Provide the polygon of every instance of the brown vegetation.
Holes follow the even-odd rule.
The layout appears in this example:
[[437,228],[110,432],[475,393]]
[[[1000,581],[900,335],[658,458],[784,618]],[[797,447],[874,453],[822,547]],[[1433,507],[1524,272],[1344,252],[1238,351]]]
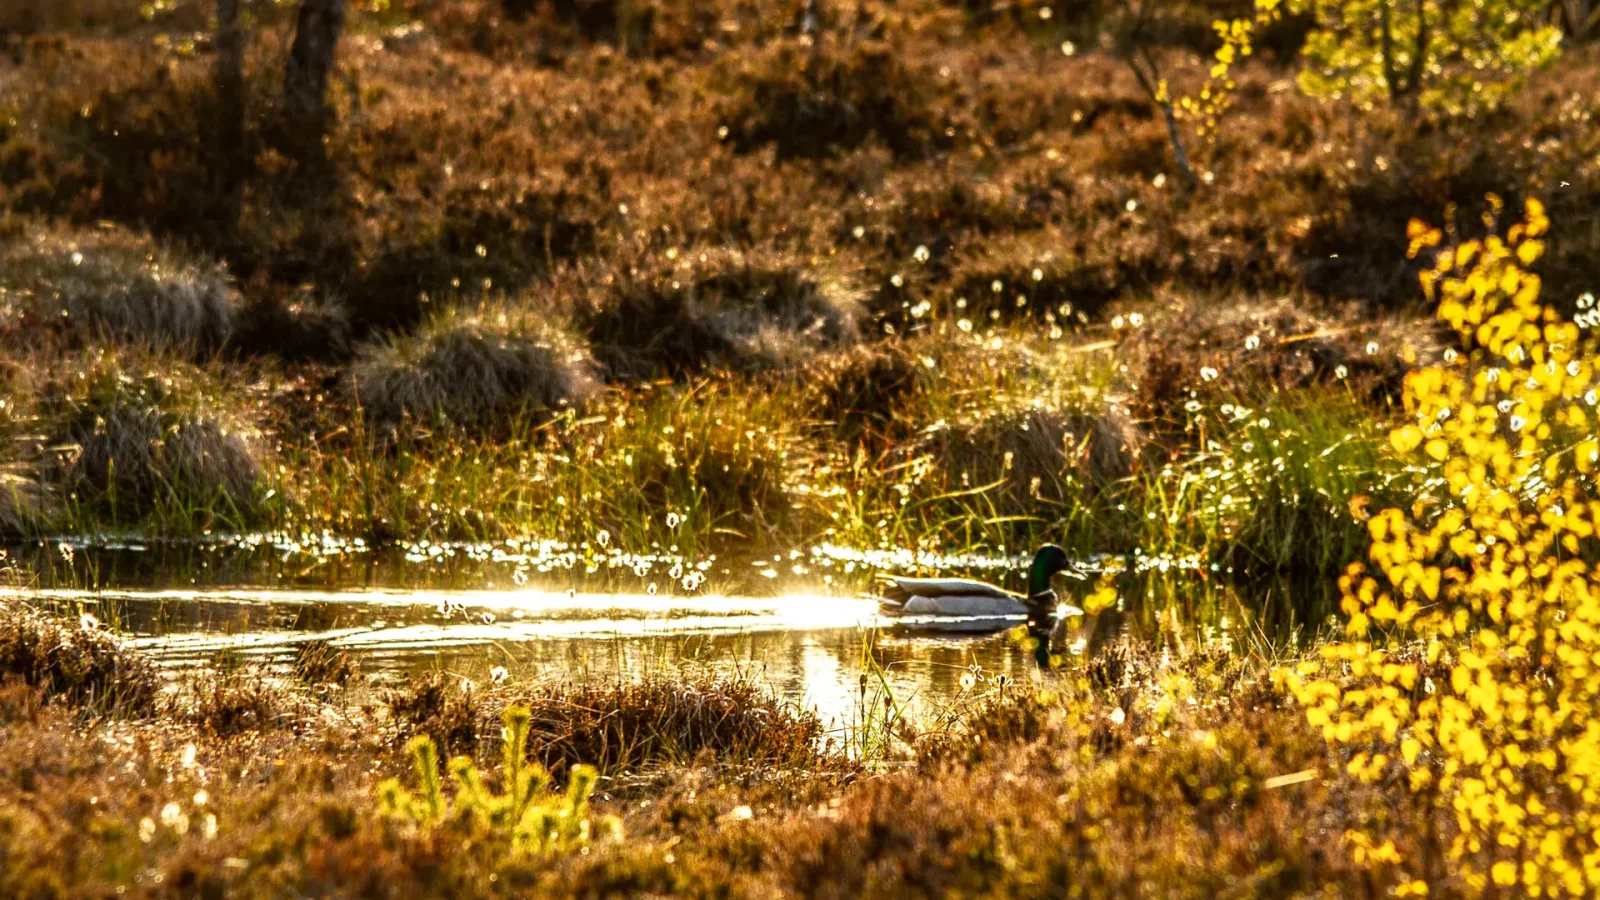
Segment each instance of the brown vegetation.
[[86,708],[102,713],[143,714],[153,710],[160,684],[153,666],[140,654],[124,649],[118,638],[87,616],[75,624],[37,611],[14,600],[0,601],[0,682],[15,678],[40,691],[43,702],[59,701],[71,707]]
[[[529,754],[559,760],[626,749],[642,756],[616,755],[593,800],[596,815],[620,815],[625,840],[596,838],[586,853],[521,857],[486,832],[457,828],[417,829],[380,813],[376,784],[409,765],[355,710],[309,718],[293,730],[252,726],[221,737],[192,724],[149,727],[113,720],[85,727],[67,709],[10,686],[0,700],[0,785],[0,890],[15,896],[168,895],[275,896],[285,892],[349,896],[594,895],[629,893],[748,896],[1026,896],[1044,885],[1078,886],[1086,894],[1154,893],[1197,897],[1239,889],[1277,896],[1383,893],[1410,877],[1428,874],[1438,895],[1457,896],[1465,888],[1428,861],[1441,859],[1449,825],[1419,806],[1331,774],[1342,765],[1255,663],[1175,634],[1165,651],[1114,643],[1097,663],[1035,689],[984,679],[939,730],[908,738],[906,765],[868,777],[834,757],[813,755],[815,728],[751,687],[687,677],[652,685],[492,689],[495,705],[522,697],[543,705]],[[1344,833],[1378,821],[1395,837],[1401,862],[1361,865]],[[652,778],[622,780],[614,774],[648,760],[659,767]],[[489,734],[483,746],[461,747],[486,760],[498,750]]]
[[959,479],[964,487],[977,487],[1001,480],[1023,496],[1056,501],[1079,495],[1068,483],[1075,482],[1097,490],[1137,472],[1145,438],[1126,410],[1112,400],[1086,396],[1081,406],[1057,409],[1038,407],[994,410],[971,421],[951,423],[939,429],[931,429],[922,440],[934,450],[940,469]]
[[817,763],[821,751],[822,725],[814,714],[777,700],[768,690],[745,678],[707,676],[682,679],[662,672],[630,681],[550,683],[480,689],[439,673],[419,676],[387,694],[385,702],[399,725],[398,737],[427,734],[445,754],[482,755],[500,739],[496,724],[506,706],[522,706],[531,710],[530,757],[558,774],[576,763],[592,764],[603,773],[616,774],[690,763],[705,754],[723,764],[789,767]]
[[846,438],[876,435],[897,438],[904,435],[894,434],[899,413],[909,402],[933,389],[935,378],[930,363],[905,342],[883,342],[864,345],[817,359],[806,377],[808,390],[822,426]]

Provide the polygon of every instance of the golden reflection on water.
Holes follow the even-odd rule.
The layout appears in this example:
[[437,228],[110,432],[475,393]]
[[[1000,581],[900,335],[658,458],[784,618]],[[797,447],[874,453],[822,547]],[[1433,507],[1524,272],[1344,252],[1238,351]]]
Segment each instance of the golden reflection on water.
[[361,655],[367,671],[383,677],[424,669],[439,669],[486,682],[493,667],[504,666],[514,679],[578,680],[638,677],[688,666],[754,678],[839,725],[858,719],[863,675],[870,675],[875,698],[886,685],[902,709],[937,708],[957,693],[961,675],[972,670],[1021,678],[1032,663],[1001,635],[955,636],[907,632],[897,620],[880,616],[875,599],[798,592],[775,597],[665,596],[642,593],[587,593],[540,590],[268,590],[248,589],[58,590],[0,591],[0,598],[24,598],[49,605],[91,608],[129,635],[129,641],[174,670],[212,664],[224,655],[285,670],[298,646],[317,639]]

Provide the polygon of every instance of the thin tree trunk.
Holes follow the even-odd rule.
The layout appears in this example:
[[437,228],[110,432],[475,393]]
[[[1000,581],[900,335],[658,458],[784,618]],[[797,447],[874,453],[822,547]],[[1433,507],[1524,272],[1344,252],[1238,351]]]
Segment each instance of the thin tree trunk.
[[1190,188],[1198,187],[1198,180],[1194,173],[1181,137],[1181,131],[1170,98],[1160,103],[1164,116],[1169,138],[1172,145],[1175,161],[1185,181]]
[[1141,47],[1140,52],[1149,68],[1149,73],[1140,67],[1139,61],[1130,55],[1124,59],[1134,73],[1141,87],[1147,95],[1162,111],[1176,164],[1187,186],[1192,189],[1198,187],[1199,183],[1195,175],[1181,136],[1181,128],[1169,96],[1165,96],[1160,86],[1160,75],[1154,59]]
[[327,127],[326,91],[345,17],[345,0],[303,0],[298,14],[295,36],[286,67],[284,87],[284,107],[290,128],[304,139],[306,148],[319,147]]
[[220,163],[219,178],[225,200],[230,210],[236,210],[245,159],[245,113],[242,70],[243,66],[244,42],[239,20],[240,0],[218,0],[216,45],[217,51],[215,78],[218,138]]
[[807,0],[801,26],[801,33],[807,35],[815,35],[819,24],[818,20],[820,9],[820,0]]
[[1421,92],[1421,83],[1426,71],[1425,63],[1430,35],[1426,15],[1426,0],[1416,0],[1415,5],[1418,20],[1413,57],[1406,80],[1405,90],[1407,96],[1415,102]]
[[1400,87],[1394,57],[1394,44],[1392,24],[1391,0],[1379,0],[1381,52],[1381,60],[1385,82],[1391,104],[1400,98]]

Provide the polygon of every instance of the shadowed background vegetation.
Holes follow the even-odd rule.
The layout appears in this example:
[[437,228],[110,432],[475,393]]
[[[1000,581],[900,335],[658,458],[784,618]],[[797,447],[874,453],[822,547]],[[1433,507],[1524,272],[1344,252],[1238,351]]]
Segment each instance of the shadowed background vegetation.
[[[1406,250],[1410,220],[1446,218],[1450,244],[1494,229],[1482,211],[1540,196],[1553,228],[1529,259],[1553,316],[1590,310],[1600,254],[1600,68],[1591,3],[1476,3],[1558,26],[1488,59],[1511,19],[1438,30],[1440,72],[1313,27],[1373,3],[1066,0],[302,0],[26,0],[0,5],[0,541],[126,533],[150,540],[265,530],[370,541],[560,539],[576,548],[768,557],[824,542],[855,550],[1014,551],[1050,540],[1076,554],[1142,554],[1172,581],[1332,575],[1373,545],[1368,507],[1426,510],[1427,465],[1387,451],[1412,372],[1466,347],[1437,324],[1417,281],[1441,256]],[[1143,611],[1147,641],[1100,637],[1093,657],[1027,686],[975,669],[931,722],[913,722],[867,684],[878,650],[864,635],[860,722],[840,731],[773,695],[757,676],[666,670],[584,683],[501,671],[485,686],[441,670],[405,680],[369,673],[327,641],[305,644],[286,673],[220,657],[188,673],[163,672],[91,616],[58,620],[7,598],[0,621],[0,895],[20,896],[1316,896],[1482,895],[1486,882],[1450,862],[1463,828],[1448,806],[1373,779],[1339,777],[1380,761],[1323,740],[1281,687],[1299,654],[1178,617],[1181,600]],[[1248,614],[1310,641],[1320,617],[1264,591]],[[1521,63],[1520,78],[1451,99],[1439,74]],[[1247,55],[1217,21],[1257,16]],[[1359,619],[1346,652],[1356,679],[1371,648]],[[1192,108],[1227,116],[1196,136]]]
[[[75,12],[27,3],[1,17],[0,208],[5,209],[0,338],[9,350],[0,420],[0,529],[15,535],[121,526],[170,535],[270,527],[390,538],[615,535],[644,546],[678,515],[677,544],[784,548],[825,539],[853,545],[1022,546],[1049,534],[1079,552],[1155,547],[1211,553],[1250,568],[1326,568],[1336,560],[1287,549],[1340,538],[1349,476],[1410,365],[1439,352],[1398,238],[1408,218],[1456,203],[1475,210],[1485,190],[1549,192],[1554,219],[1588,210],[1594,192],[1593,63],[1581,45],[1494,111],[1414,120],[1395,110],[1350,115],[1293,87],[1308,19],[1287,15],[1260,32],[1217,143],[1188,148],[1200,180],[1186,187],[1160,113],[1121,56],[1136,40],[1180,90],[1199,80],[1228,3],[1167,4],[1148,16],[1123,3],[822,3],[811,27],[800,4],[397,2],[349,5],[320,109],[296,104],[304,28],[291,4],[110,3]],[[1321,431],[1355,450],[1305,454],[1329,471],[1208,491],[1205,472],[1246,465],[1258,442],[1223,439],[1268,399],[1309,390],[1287,435]],[[1594,233],[1560,229],[1541,270],[1554,297],[1576,296],[1591,273]],[[1191,527],[1193,503],[1220,512]]]

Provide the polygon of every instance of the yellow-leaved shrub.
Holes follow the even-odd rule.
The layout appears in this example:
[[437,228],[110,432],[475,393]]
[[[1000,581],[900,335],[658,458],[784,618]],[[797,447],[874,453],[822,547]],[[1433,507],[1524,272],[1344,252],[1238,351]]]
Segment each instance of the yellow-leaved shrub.
[[[1409,229],[1412,257],[1427,249],[1435,257],[1421,283],[1461,343],[1440,365],[1412,371],[1403,391],[1407,420],[1390,435],[1391,449],[1422,475],[1423,492],[1408,509],[1387,509],[1370,516],[1370,565],[1352,564],[1340,582],[1347,621],[1344,636],[1284,677],[1309,719],[1341,755],[1349,777],[1406,786],[1434,803],[1447,827],[1448,859],[1442,865],[1374,857],[1374,861],[1461,879],[1458,889],[1513,891],[1531,896],[1590,895],[1600,889],[1600,617],[1597,470],[1596,370],[1600,344],[1589,329],[1587,297],[1575,322],[1540,300],[1540,279],[1528,269],[1540,258],[1549,222],[1540,203],[1528,201],[1523,219],[1501,234],[1494,215],[1485,217],[1491,236],[1447,246],[1443,232],[1414,221]],[[1381,834],[1357,839],[1380,846]]]

